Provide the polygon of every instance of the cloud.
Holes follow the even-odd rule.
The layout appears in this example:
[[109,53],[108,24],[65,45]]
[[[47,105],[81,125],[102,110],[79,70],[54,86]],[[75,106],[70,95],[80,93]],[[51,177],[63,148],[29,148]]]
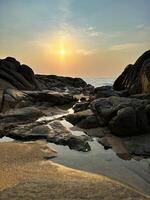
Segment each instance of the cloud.
[[85,28],[84,27],[83,32],[89,37],[98,37],[100,35],[100,31],[99,33],[95,28],[96,27],[90,26]]
[[78,54],[86,56],[95,54],[96,53],[96,49],[77,49],[76,52]]
[[90,36],[93,37],[98,37],[99,36],[99,32],[94,31],[90,33]]
[[114,51],[118,51],[129,50],[142,48],[147,44],[143,43],[122,43],[124,44],[119,44],[111,46],[109,49],[109,50]]
[[95,29],[94,28],[94,27],[91,26],[86,29],[90,31]]
[[138,29],[141,29],[145,27],[145,25],[143,24],[140,24],[136,25],[137,30]]

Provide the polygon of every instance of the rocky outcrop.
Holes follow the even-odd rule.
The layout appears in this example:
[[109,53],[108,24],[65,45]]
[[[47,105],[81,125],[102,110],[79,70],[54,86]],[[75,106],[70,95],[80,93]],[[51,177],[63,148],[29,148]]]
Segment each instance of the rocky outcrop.
[[39,107],[43,105],[45,107],[48,111],[48,107],[53,106],[59,106],[69,104],[74,102],[77,101],[76,97],[68,93],[49,91],[21,91],[14,89],[6,89],[4,90],[0,90],[0,111],[3,112],[7,111],[11,109],[18,108],[31,107],[31,106],[35,107]]
[[107,98],[101,98],[97,99],[91,103],[91,107],[97,118],[101,127],[105,127],[105,126],[109,127],[109,128],[113,134],[120,136],[125,136],[129,135],[130,136],[139,134],[150,133],[150,100],[141,100],[132,98],[116,97],[111,97]]
[[135,63],[136,64],[129,64],[125,69],[122,74],[118,77],[114,83],[113,88],[118,91],[127,89],[131,95],[132,94],[149,93],[150,93],[150,50],[146,52],[140,57],[138,59]]
[[38,83],[39,88],[43,90],[46,89],[50,89],[54,88],[52,89],[59,88],[64,88],[68,89],[69,88],[83,88],[87,86],[87,83],[83,80],[80,78],[65,77],[53,75],[35,75],[36,79]]
[[29,67],[26,65],[21,65],[16,59],[9,57],[5,58],[7,59],[1,59],[0,62],[0,87],[1,89],[12,88],[16,88],[22,90],[32,90],[36,88],[36,82],[33,70]]
[[[11,137],[11,138],[22,141],[29,141],[43,139],[47,141],[48,142],[67,146],[71,149],[75,149],[74,150],[86,152],[91,150],[91,149],[87,141],[89,137],[82,135],[84,136],[76,136],[71,133],[71,131],[67,130],[67,128],[63,126],[61,122],[57,120],[54,120],[46,124],[41,124],[38,122],[29,123],[29,119],[25,121],[25,119],[21,121],[22,120],[19,121],[15,114],[13,120],[11,117],[11,119],[6,116],[4,120],[7,122],[7,126],[3,129],[3,136]],[[13,121],[17,121],[17,125],[15,122]],[[31,116],[29,114],[28,117],[30,117]],[[30,119],[32,122],[31,117]]]
[[[62,106],[66,104],[70,104],[76,100],[76,98],[70,94],[66,93],[60,93],[52,91],[28,91],[24,92],[13,89],[7,89],[5,90],[0,90],[0,100],[1,106],[0,121],[0,137],[6,136],[17,140],[26,141],[33,140],[44,139],[48,142],[63,145],[67,145],[70,149],[74,149],[80,151],[86,151],[84,152],[90,151],[90,147],[87,141],[89,137],[85,136],[78,136],[74,135],[65,127],[63,125],[60,121],[64,111],[64,115],[67,110],[61,110],[61,108],[55,106]],[[50,119],[45,120],[46,115]],[[60,120],[55,120],[58,118]]]
[[66,116],[65,115],[66,120],[70,122],[72,124],[84,129],[89,129],[98,127],[99,125],[98,121],[93,112],[89,109],[87,110],[86,110],[74,113],[75,114],[70,114]]
[[7,88],[22,90],[51,90],[60,92],[65,91],[69,91],[72,93],[81,93],[81,91],[87,92],[86,91],[92,92],[94,90],[94,86],[88,85],[85,81],[80,78],[65,77],[53,75],[35,75],[32,69],[28,66],[24,64],[20,64],[16,59],[11,57],[6,57],[8,58],[2,59],[0,61],[0,89],[9,89]]

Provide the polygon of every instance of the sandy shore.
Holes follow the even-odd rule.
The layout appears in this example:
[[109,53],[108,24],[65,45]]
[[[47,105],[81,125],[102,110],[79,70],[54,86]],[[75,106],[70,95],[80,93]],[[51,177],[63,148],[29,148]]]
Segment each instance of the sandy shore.
[[51,157],[56,156],[56,152],[48,148],[45,142],[41,141],[37,142],[24,143],[10,142],[6,142],[0,143],[0,200],[18,200],[22,199],[27,200],[47,200],[54,199],[61,200],[65,199],[69,200],[78,199],[88,199],[93,200],[98,199],[113,200],[117,200],[121,199],[126,200],[145,200],[150,198],[143,195],[130,188],[127,187],[115,181],[113,181],[103,176],[93,174],[79,171],[72,169],[56,164],[46,159]]

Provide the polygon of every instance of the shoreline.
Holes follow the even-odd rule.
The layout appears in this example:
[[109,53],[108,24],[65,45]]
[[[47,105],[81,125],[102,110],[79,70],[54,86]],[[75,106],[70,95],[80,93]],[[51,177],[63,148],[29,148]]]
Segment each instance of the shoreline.
[[[42,141],[37,141],[35,142],[30,142],[24,143],[12,142],[0,143],[0,151],[2,155],[0,157],[1,162],[0,171],[1,178],[0,187],[1,190],[0,195],[0,199],[14,199],[16,200],[21,198],[22,194],[26,200],[30,195],[30,198],[35,196],[37,200],[38,199],[49,199],[52,195],[54,199],[81,199],[87,195],[87,199],[97,199],[103,197],[114,200],[118,198],[122,198],[127,199],[132,197],[135,200],[143,200],[150,199],[148,196],[139,192],[134,189],[116,181],[110,179],[106,177],[95,174],[69,168],[55,163],[46,159],[48,157],[56,155],[54,151],[47,147],[46,143]],[[54,190],[50,190],[51,187]],[[18,152],[16,156],[16,151]],[[40,190],[44,189],[45,191]],[[80,192],[78,189],[80,188]],[[78,195],[76,192],[78,191]]]

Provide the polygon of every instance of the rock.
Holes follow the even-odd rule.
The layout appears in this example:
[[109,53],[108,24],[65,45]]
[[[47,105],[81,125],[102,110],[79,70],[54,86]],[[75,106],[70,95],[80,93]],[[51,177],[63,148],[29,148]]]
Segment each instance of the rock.
[[150,119],[149,115],[150,107],[150,101],[148,100],[144,100],[128,98],[120,97],[111,97],[107,98],[101,98],[97,99],[91,103],[91,108],[94,113],[99,121],[99,125],[103,127],[104,126],[105,126],[109,127],[112,132],[113,133],[120,136],[134,135],[139,134],[150,133]]
[[126,144],[124,142],[124,138],[117,137],[113,135],[110,134],[102,138],[98,139],[98,142],[102,145],[103,145],[106,150],[110,149],[110,148],[115,152],[118,157],[124,160],[131,160],[131,159],[133,155],[131,155],[127,148]]
[[42,139],[48,140],[46,141],[49,142],[61,145],[66,145],[71,149],[78,150],[76,151],[81,151],[85,152],[90,151],[90,147],[87,141],[89,137],[85,136],[78,136],[72,135],[72,133],[62,125],[60,121],[55,120],[47,124],[44,124],[44,125],[37,122],[21,124],[17,123],[10,126],[4,127],[6,128],[2,131],[0,131],[0,132],[4,132],[2,136],[6,135],[4,136],[10,137],[17,140],[26,141],[28,141]]
[[0,112],[1,112],[3,104],[3,95],[4,91],[2,90],[0,90]]
[[131,95],[132,94],[149,93],[150,93],[150,50],[146,52],[140,57],[138,59],[133,65],[131,64],[126,67],[122,74],[118,77],[114,83],[113,88],[118,91],[127,89]]
[[38,91],[34,92],[27,92],[28,95],[32,98],[34,102],[48,102],[50,106],[58,105],[62,105],[72,103],[74,101],[76,101],[76,97],[75,99],[71,94],[67,93],[62,93],[51,91]]
[[77,124],[77,126],[83,129],[88,129],[95,128],[99,127],[99,124],[97,119],[94,115],[90,115],[92,116],[89,116],[82,120]]
[[78,151],[80,151],[87,152],[91,150],[90,146],[87,141],[86,141],[84,136],[72,136],[70,137],[69,137],[67,141],[67,145],[68,145],[70,149],[74,149]]
[[7,88],[22,90],[51,90],[59,92],[69,92],[73,94],[78,94],[82,92],[89,94],[92,92],[94,87],[86,83],[83,79],[79,78],[65,77],[53,75],[35,75],[32,69],[28,66],[24,64],[20,64],[16,59],[11,57],[8,57],[4,59],[0,59],[0,89],[9,89]]
[[110,134],[111,132],[109,128],[105,127],[96,127],[98,128],[84,129],[84,131],[88,136],[101,138],[105,136],[106,135]]
[[8,112],[4,114],[1,114],[0,117],[1,123],[6,123],[7,126],[7,123],[13,123],[15,124],[21,122],[22,124],[22,122],[26,123],[28,122],[32,122],[39,118],[39,117],[44,116],[44,113],[38,109],[34,107],[24,107],[26,108],[21,108],[13,110],[11,110]]
[[84,110],[88,109],[89,103],[90,102],[84,102],[86,101],[82,102],[77,102],[73,107],[74,112],[84,111]]
[[[7,89],[10,85],[10,88],[14,88],[22,90],[32,90],[36,88],[35,81],[34,73],[31,68],[25,65],[20,65],[20,63],[16,60],[14,58],[8,57],[6,59],[0,60],[0,79],[4,80],[3,81],[2,86],[0,83],[0,87],[3,89]],[[3,83],[7,83],[6,85]]]
[[89,109],[84,111],[73,113],[74,114],[69,114],[66,116],[65,117],[66,120],[72,124],[75,125],[81,121],[82,120],[88,117],[89,116],[93,115],[92,111]]
[[95,90],[94,86],[93,86],[89,84],[87,84],[84,88],[83,93],[89,95],[93,95],[94,93],[94,88]]
[[69,146],[70,149],[74,149],[80,151],[90,151],[90,147],[88,143],[87,142],[88,137],[82,136],[76,136],[72,135],[72,133],[62,125],[60,121],[54,121],[50,123],[49,122],[48,126],[50,130],[49,135],[48,133],[47,141],[62,145],[66,145]]
[[104,98],[112,96],[119,96],[116,91],[114,91],[112,86],[101,86],[103,87],[99,87],[95,88],[94,92],[95,96],[95,98],[102,98],[100,97]]
[[136,112],[134,108],[132,107],[124,107],[126,108],[122,108],[119,110],[118,111],[115,117],[112,118],[109,122],[109,127],[111,128],[112,132],[117,134],[118,133],[121,137],[121,134],[126,135],[130,134],[129,133],[129,132],[133,134],[136,134],[138,131],[137,121],[136,116]]
[[112,148],[112,146],[110,142],[108,141],[107,137],[101,137],[103,138],[99,138],[98,141],[103,147],[104,145],[104,149],[107,150],[111,148]]
[[123,137],[121,138],[110,134],[108,135],[106,137],[106,135],[102,138],[98,139],[98,142],[102,145],[103,145],[105,149],[113,148],[111,149],[121,158],[125,160],[131,160],[131,158],[137,159],[137,156],[141,157],[140,158],[144,157],[145,158],[150,156],[150,149],[149,145],[150,139],[150,134],[145,134],[136,136],[128,137]]
[[49,75],[36,75],[36,77],[37,81],[41,83],[42,85],[40,86],[44,88],[41,89],[48,89],[43,86],[47,85],[46,86],[51,88],[54,87],[67,87],[65,86],[73,87],[77,88],[84,87],[87,85],[85,81],[80,78],[63,77],[62,76],[50,75]]
[[53,75],[35,75],[36,81],[39,89],[42,90],[51,90],[59,92],[68,92],[72,94],[79,94],[81,93],[89,90],[89,92],[91,88],[90,87],[86,87],[87,85],[87,84],[83,79],[79,78],[65,77]]
[[127,148],[129,153],[134,156],[138,156],[149,157],[150,155],[150,134],[144,134],[142,135],[129,137],[123,138],[124,144],[126,145],[126,149]]
[[40,107],[40,109],[42,104],[44,108],[48,110],[48,107],[53,106],[59,106],[72,103],[77,100],[76,99],[74,96],[68,93],[57,92],[51,91],[45,90],[47,91],[28,91],[24,92],[14,89],[8,89],[4,90],[0,90],[2,92],[0,93],[1,99],[1,111],[4,112],[5,112],[11,109],[27,107],[33,107],[31,106]]
[[99,126],[98,122],[92,111],[89,109],[84,111],[73,113],[75,114],[70,114],[65,116],[65,119],[72,124],[84,129],[86,129],[95,128]]

